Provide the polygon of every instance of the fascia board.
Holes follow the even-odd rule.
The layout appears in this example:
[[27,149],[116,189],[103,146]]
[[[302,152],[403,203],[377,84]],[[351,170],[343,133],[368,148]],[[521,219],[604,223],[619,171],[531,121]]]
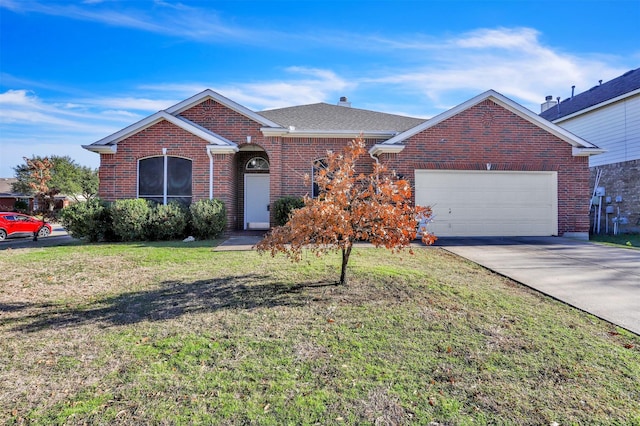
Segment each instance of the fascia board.
[[288,133],[288,129],[280,127],[262,127],[260,130],[265,137],[283,136],[284,135]]
[[86,150],[100,154],[113,154],[117,153],[117,145],[113,144],[115,145],[82,145],[82,148],[86,149]]
[[[235,143],[193,122],[187,119],[180,117],[169,116],[168,120],[193,134],[206,140],[214,143],[217,145],[230,145],[235,146]],[[178,120],[174,121],[171,120]]]
[[212,154],[230,154],[235,153],[239,151],[238,147],[234,145],[207,145],[207,150]]
[[160,111],[137,122],[121,130],[91,144],[91,146],[102,145],[107,145],[116,143],[145,129],[155,124],[163,119],[163,111]]
[[595,110],[606,106],[632,97],[640,94],[640,88],[608,100],[602,102],[592,106],[575,112],[566,116],[553,120],[554,124],[563,122],[582,115]]
[[543,118],[513,101],[494,91],[495,96],[491,96],[493,101],[509,110],[524,119],[554,135],[568,143],[574,147],[581,148],[588,148],[595,149],[599,148],[578,136],[555,124]]
[[164,111],[160,111],[150,116],[88,146],[95,146],[114,145],[121,141],[163,120],[165,120],[202,139],[213,144],[220,145],[228,145],[233,143],[186,120],[174,116]]
[[392,145],[384,144],[377,144],[371,147],[368,152],[372,156],[377,156],[381,154],[397,154],[404,150],[405,145],[400,145],[396,144]]
[[329,138],[343,138],[348,137],[355,138],[361,136],[364,138],[379,139],[384,139],[395,136],[399,133],[395,131],[366,131],[344,130],[301,130],[281,128],[277,129],[263,128],[261,130],[264,136],[278,136],[294,138],[295,137],[306,137]]
[[208,99],[212,99],[217,102],[266,127],[273,127],[280,128],[280,125],[272,121],[229,99],[210,89],[207,89],[167,109],[166,112],[173,115],[177,115],[186,110]]
[[601,154],[607,152],[607,150],[602,148],[588,148],[576,147],[572,147],[572,156],[576,157],[581,156],[589,156]]
[[586,148],[597,148],[596,146],[560,127],[540,117],[536,114],[508,98],[493,90],[489,90],[455,107],[436,116],[431,119],[388,140],[383,144],[395,144],[401,142],[450,118],[488,99],[494,102],[524,119],[556,136],[575,147]]

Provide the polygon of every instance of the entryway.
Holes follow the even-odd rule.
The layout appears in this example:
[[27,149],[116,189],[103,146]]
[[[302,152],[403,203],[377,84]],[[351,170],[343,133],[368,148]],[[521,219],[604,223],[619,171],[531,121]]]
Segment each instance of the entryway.
[[259,229],[269,229],[270,225],[270,213],[269,209],[270,199],[270,174],[245,174],[244,179],[244,230]]

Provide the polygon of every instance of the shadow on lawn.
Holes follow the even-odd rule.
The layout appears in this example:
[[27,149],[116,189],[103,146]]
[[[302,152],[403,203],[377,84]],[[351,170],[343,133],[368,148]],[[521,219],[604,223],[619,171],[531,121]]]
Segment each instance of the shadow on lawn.
[[305,294],[306,291],[324,287],[337,286],[337,283],[306,283],[294,285],[279,283],[258,284],[265,281],[266,277],[253,274],[216,279],[203,280],[187,283],[176,281],[167,281],[160,284],[159,288],[146,291],[123,294],[118,296],[95,300],[88,306],[80,308],[69,308],[49,304],[25,306],[15,306],[7,311],[28,311],[34,308],[40,312],[0,320],[0,326],[12,322],[21,324],[14,327],[15,331],[33,332],[51,328],[75,327],[91,323],[103,323],[107,325],[125,325],[145,321],[162,321],[177,318],[183,315],[204,312],[213,312],[224,309],[250,309],[262,307],[290,306],[302,306],[311,298],[317,299],[319,295],[312,291]]

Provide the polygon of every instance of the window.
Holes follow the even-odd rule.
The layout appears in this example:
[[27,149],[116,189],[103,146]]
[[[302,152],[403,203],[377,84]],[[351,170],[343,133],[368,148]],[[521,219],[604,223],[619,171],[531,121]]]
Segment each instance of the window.
[[312,171],[312,198],[316,198],[320,195],[320,190],[318,185],[315,180],[316,179],[316,175],[321,169],[326,169],[328,164],[326,159],[319,159],[314,161]]
[[265,170],[269,171],[269,164],[267,160],[261,157],[254,157],[248,161],[245,167],[245,169],[249,171],[256,170],[264,171]]
[[138,173],[138,197],[150,200],[160,204],[166,204],[173,201],[186,205],[191,204],[192,192],[192,161],[184,158],[168,156],[159,156],[139,160]]

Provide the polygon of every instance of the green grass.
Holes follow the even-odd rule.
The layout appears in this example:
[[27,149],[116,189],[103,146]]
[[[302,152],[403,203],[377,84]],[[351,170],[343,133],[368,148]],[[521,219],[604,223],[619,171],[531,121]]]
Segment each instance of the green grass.
[[335,286],[339,273],[339,256],[317,258],[310,254],[299,264],[250,252],[214,252],[210,241],[184,246],[179,243],[107,244],[4,251],[0,263],[8,278],[0,286],[0,384],[0,422],[7,424],[350,424],[354,425],[441,424],[640,424],[640,337],[543,296],[434,247],[393,255],[381,249],[357,248],[351,257],[348,286]]
[[603,243],[609,245],[626,247],[640,249],[640,234],[622,234],[614,235],[602,234],[600,235],[590,235],[590,241],[594,242]]

